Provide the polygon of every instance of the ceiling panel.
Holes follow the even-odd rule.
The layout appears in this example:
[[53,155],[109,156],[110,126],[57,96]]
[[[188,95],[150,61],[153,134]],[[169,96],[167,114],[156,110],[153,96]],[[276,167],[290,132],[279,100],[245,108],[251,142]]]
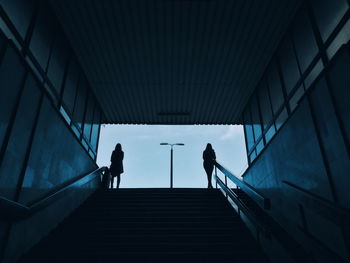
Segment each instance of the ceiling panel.
[[132,124],[233,124],[238,122],[243,108],[264,70],[300,3],[299,0],[178,0],[52,0],[51,4],[101,105],[106,115],[105,123]]

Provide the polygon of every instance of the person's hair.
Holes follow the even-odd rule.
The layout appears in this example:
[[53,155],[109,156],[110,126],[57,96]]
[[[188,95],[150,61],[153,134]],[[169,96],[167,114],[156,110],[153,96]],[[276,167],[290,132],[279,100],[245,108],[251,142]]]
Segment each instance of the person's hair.
[[115,150],[116,151],[122,151],[122,148],[120,143],[118,143],[117,145],[116,143]]
[[206,150],[213,150],[212,146],[209,142],[206,147]]

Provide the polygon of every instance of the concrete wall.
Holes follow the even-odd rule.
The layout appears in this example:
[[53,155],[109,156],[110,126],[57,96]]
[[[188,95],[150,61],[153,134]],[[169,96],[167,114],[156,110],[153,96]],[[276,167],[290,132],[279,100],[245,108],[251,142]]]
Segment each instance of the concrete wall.
[[349,101],[350,81],[350,51],[349,46],[343,46],[335,56],[329,65],[306,93],[293,113],[275,136],[249,168],[244,175],[244,180],[253,186],[271,199],[271,215],[283,226],[302,244],[322,262],[322,251],[316,250],[316,243],[325,249],[335,253],[345,260],[350,260],[349,253],[349,240],[350,234],[347,228],[324,217],[317,212],[317,207],[300,199],[283,181],[292,183],[311,193],[331,202],[336,206],[340,206],[350,211],[350,198],[349,191],[350,181],[349,172],[350,164],[348,142],[349,135],[350,105]]
[[[27,205],[34,203],[78,177],[96,169],[96,158],[100,124],[102,116],[101,109],[78,62],[77,61],[63,32],[52,14],[47,1],[0,0],[0,196]],[[0,261],[13,262],[58,224],[63,218],[67,216],[89,196],[98,186],[98,181],[95,180],[71,191],[58,201],[29,218],[18,222],[0,222]]]
[[19,199],[20,203],[27,203],[35,200],[46,194],[54,189],[72,179],[96,168],[96,164],[88,155],[82,146],[78,143],[60,115],[56,112],[49,99],[44,98],[38,120],[32,144],[31,151],[25,172],[22,188]]
[[[311,196],[328,203],[330,207],[339,207],[350,214],[350,196],[348,192],[350,184],[349,170],[350,166],[350,99],[350,58],[349,51],[350,31],[350,2],[346,0],[328,1],[309,0],[303,2],[294,19],[277,48],[242,115],[244,123],[248,158],[250,166],[243,176],[244,180],[255,187],[272,200],[271,215],[321,262],[329,261],[329,255],[334,255],[350,261],[350,230],[348,225],[336,223],[336,219],[326,219],[311,200]],[[301,188],[309,197],[303,200],[296,187]]]
[[[43,237],[49,234],[50,231],[54,228],[66,217],[93,193],[100,184],[99,177],[79,187],[69,191],[66,195],[49,206],[40,211],[33,216],[25,220],[17,222],[11,225],[10,230],[9,237],[7,241],[6,248],[4,255],[4,262],[17,262],[21,255],[27,251]],[[58,249],[57,253],[59,253],[59,247]]]
[[[0,81],[10,91],[2,90],[2,107],[13,108],[13,113],[9,113],[10,118],[5,119],[6,115],[0,114],[3,117],[1,121],[4,132],[1,156],[0,175],[0,196],[25,204],[29,204],[36,201],[75,178],[96,169],[97,165],[78,139],[39,82],[22,60],[14,45],[9,43],[4,52],[0,70]],[[18,223],[0,222],[0,247],[6,262],[14,262],[20,255],[43,237],[98,187],[97,182],[93,182],[73,191],[53,205],[41,211],[34,216]],[[23,78],[8,78],[7,71],[12,74],[22,74]],[[13,58],[7,60],[6,56]]]

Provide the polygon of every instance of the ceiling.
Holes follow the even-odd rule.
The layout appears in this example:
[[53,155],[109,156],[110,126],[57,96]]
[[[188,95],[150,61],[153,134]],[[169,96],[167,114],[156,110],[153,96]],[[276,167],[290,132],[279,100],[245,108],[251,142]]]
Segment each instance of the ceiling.
[[51,4],[66,34],[106,116],[104,123],[130,124],[237,124],[242,110],[276,48],[301,1],[299,0],[140,0],[51,0]]

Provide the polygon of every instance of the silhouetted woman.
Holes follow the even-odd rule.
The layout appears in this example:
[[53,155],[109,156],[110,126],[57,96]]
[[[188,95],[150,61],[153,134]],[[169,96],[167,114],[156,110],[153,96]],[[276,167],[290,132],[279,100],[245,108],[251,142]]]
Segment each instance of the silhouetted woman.
[[111,162],[110,171],[112,176],[111,179],[111,188],[113,188],[114,178],[117,177],[117,188],[119,188],[120,183],[120,179],[121,175],[123,172],[123,163],[124,153],[122,150],[121,144],[119,142],[115,147],[115,149],[112,153],[111,158]]
[[205,150],[203,152],[203,165],[205,170],[207,174],[208,180],[208,188],[213,188],[212,183],[212,174],[214,166],[214,161],[216,160],[216,156],[214,151],[210,143],[208,143]]

